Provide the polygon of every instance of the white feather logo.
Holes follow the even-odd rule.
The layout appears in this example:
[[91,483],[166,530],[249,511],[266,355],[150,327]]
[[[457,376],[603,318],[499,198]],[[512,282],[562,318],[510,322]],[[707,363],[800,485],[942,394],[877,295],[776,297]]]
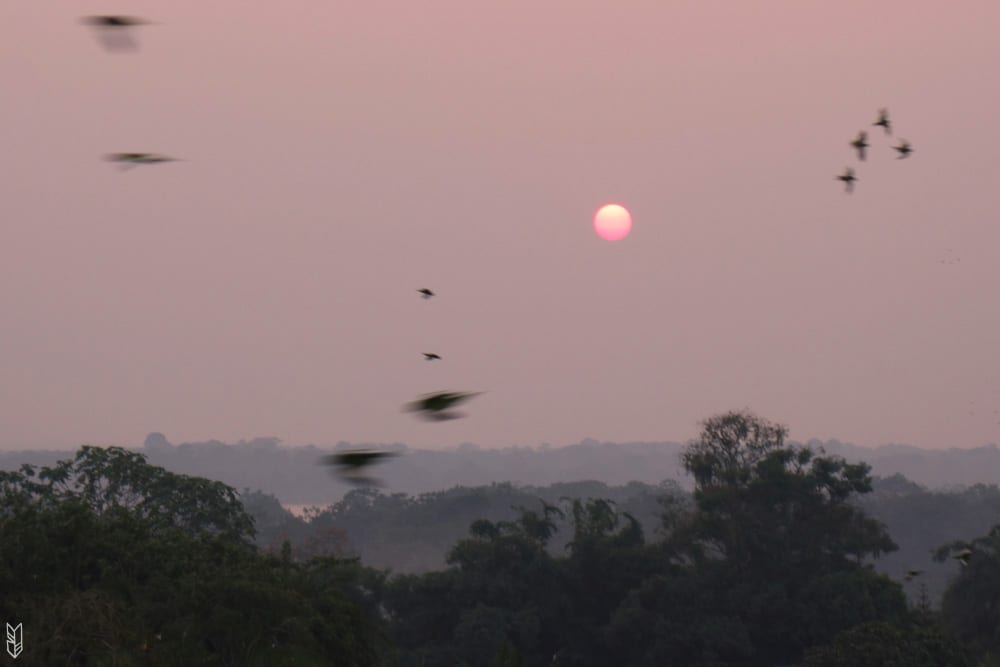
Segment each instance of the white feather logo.
[[22,623],[18,623],[15,627],[8,623],[6,623],[6,648],[8,653],[11,657],[16,659],[21,653],[23,649],[23,632]]

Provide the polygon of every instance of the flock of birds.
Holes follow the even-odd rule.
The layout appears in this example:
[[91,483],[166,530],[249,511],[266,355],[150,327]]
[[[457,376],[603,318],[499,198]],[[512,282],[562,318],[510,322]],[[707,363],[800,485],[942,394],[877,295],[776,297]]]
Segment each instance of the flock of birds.
[[[323,458],[324,462],[335,467],[343,480],[358,486],[379,486],[378,480],[368,475],[366,469],[370,466],[398,454],[397,452],[376,450],[352,450],[332,454]],[[463,417],[461,413],[454,411],[455,407],[473,398],[483,392],[469,392],[441,391],[424,395],[404,406],[404,410],[417,413],[421,417],[430,421],[445,421]],[[431,289],[423,288],[416,291],[426,300],[434,297],[435,293]],[[426,361],[440,360],[441,356],[435,353],[424,352],[423,356]]]
[[[106,49],[112,51],[134,51],[139,47],[133,33],[135,26],[152,24],[152,22],[140,18],[120,15],[97,15],[82,18],[81,22],[94,28],[97,38]],[[105,159],[119,164],[123,170],[145,164],[156,164],[176,161],[180,159],[160,154],[144,152],[123,152],[108,154]]]
[[[82,21],[95,29],[98,39],[110,51],[132,51],[139,48],[131,31],[135,26],[152,24],[146,20],[134,17],[116,15],[86,16]],[[376,486],[379,482],[366,474],[367,467],[399,453],[390,451],[366,450],[353,450],[337,453],[324,457],[323,462],[336,468],[342,479],[358,486]],[[465,392],[444,391],[424,395],[403,408],[431,421],[446,421],[464,416],[452,409],[483,392]],[[179,159],[155,153],[129,152],[108,154],[105,159],[118,163],[124,170],[139,165],[161,164]],[[859,161],[865,161],[869,147],[867,131],[860,131],[856,139],[848,144],[856,150]],[[882,108],[873,127],[882,127],[885,136],[892,135],[892,127],[887,108]],[[849,167],[836,179],[844,182],[846,193],[852,193],[857,178],[853,168]],[[903,138],[898,145],[892,147],[898,154],[897,159],[906,159],[914,152],[911,144]],[[973,552],[966,547],[953,557],[966,567]],[[925,571],[917,569],[909,569],[903,579],[909,583]],[[423,299],[430,299],[436,295],[431,289],[423,288],[417,290]],[[441,355],[426,352],[422,354],[427,361],[441,360]]]
[[[483,392],[459,392],[445,391],[425,395],[417,400],[405,405],[406,410],[417,413],[424,418],[431,421],[445,421],[462,417],[461,413],[453,412],[452,408],[478,395]],[[434,292],[426,287],[416,291],[426,300],[435,296]],[[425,361],[432,361],[441,360],[441,356],[435,353],[423,352]]]
[[[859,161],[865,161],[867,156],[867,150],[870,145],[868,141],[868,135],[866,131],[860,131],[856,139],[848,144],[856,150]],[[835,178],[844,182],[846,193],[853,193],[854,183],[858,180],[852,167],[846,167],[844,173]],[[883,108],[879,112],[878,120],[872,126],[882,127],[886,136],[892,135],[892,128],[887,109]],[[897,159],[904,159],[909,157],[913,151],[911,144],[906,139],[900,139],[899,145],[891,147],[899,154]]]
[[[139,46],[133,34],[135,26],[152,24],[141,18],[119,15],[97,15],[82,18],[82,23],[93,27],[100,43],[109,51],[135,51]],[[365,474],[368,466],[395,455],[395,451],[353,450],[333,454],[323,458],[324,463],[334,466],[342,478],[351,483],[365,486],[378,484],[377,480]],[[403,407],[407,410],[415,413],[430,421],[445,421],[460,418],[462,414],[454,411],[454,407],[471,399],[482,392],[464,392],[442,391],[425,395]],[[123,170],[140,165],[149,165],[176,161],[180,159],[160,154],[145,152],[122,152],[109,154],[104,158],[120,165]],[[431,289],[423,288],[417,292],[425,299],[433,298],[435,294]],[[441,360],[441,356],[436,353],[426,352],[422,354],[427,361]]]

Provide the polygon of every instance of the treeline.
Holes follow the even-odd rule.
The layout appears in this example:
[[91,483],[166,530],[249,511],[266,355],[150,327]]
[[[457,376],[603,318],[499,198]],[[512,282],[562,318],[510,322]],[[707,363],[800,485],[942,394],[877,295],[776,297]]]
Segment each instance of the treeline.
[[[670,479],[655,485],[636,482],[614,487],[594,480],[527,487],[502,482],[480,487],[457,487],[413,496],[371,488],[353,489],[340,503],[311,509],[305,517],[294,516],[269,494],[246,491],[241,495],[245,508],[255,518],[258,546],[276,553],[287,539],[296,557],[319,555],[359,556],[366,565],[399,573],[418,574],[445,567],[447,554],[453,545],[468,534],[468,527],[474,520],[515,521],[519,507],[537,507],[540,501],[565,506],[563,499],[602,499],[612,501],[617,510],[635,517],[649,540],[662,537],[662,500],[667,496],[676,504],[694,505],[694,496]],[[959,565],[954,562],[935,562],[932,554],[941,544],[987,533],[1000,519],[1000,487],[979,485],[959,490],[929,490],[898,475],[886,478],[873,478],[873,492],[855,495],[850,501],[884,524],[898,548],[874,561],[875,570],[901,582],[908,597],[915,602],[924,601],[936,608]],[[568,515],[554,517],[556,530],[546,547],[552,556],[564,553],[573,533]],[[905,580],[907,571],[921,569],[921,575]]]
[[[167,472],[126,449],[83,448],[74,459],[50,468],[23,467],[0,475],[0,614],[25,626],[24,664],[129,665],[371,665],[380,667],[682,665],[707,666],[908,667],[995,665],[1000,657],[1000,528],[936,547],[939,561],[961,562],[938,610],[907,602],[902,583],[875,571],[871,562],[897,549],[887,527],[861,509],[874,490],[868,466],[785,443],[786,429],[749,414],[731,413],[707,419],[700,437],[685,448],[681,463],[696,481],[693,496],[668,488],[654,499],[656,509],[598,497],[520,498],[515,486],[492,487],[514,505],[513,516],[490,518],[480,495],[454,492],[424,503],[433,518],[449,499],[454,514],[474,518],[447,552],[445,567],[420,574],[393,574],[336,554],[351,533],[336,527],[337,511],[331,511],[326,531],[292,549],[292,534],[272,553],[253,545],[254,523],[231,486]],[[339,511],[354,516],[412,498],[359,491]]]
[[[595,480],[618,487],[634,481],[655,485],[665,479],[675,479],[690,491],[692,485],[680,462],[684,444],[665,442],[608,443],[589,439],[564,447],[513,447],[485,450],[471,445],[433,451],[410,448],[402,444],[367,445],[342,442],[333,447],[285,447],[277,437],[262,437],[230,444],[217,441],[171,444],[163,434],[151,433],[137,450],[146,455],[149,462],[173,472],[216,479],[238,489],[258,489],[279,498],[284,505],[326,505],[340,500],[352,488],[318,463],[333,451],[367,446],[404,453],[385,465],[377,466],[374,473],[392,491],[416,495],[457,486],[480,486],[502,481],[540,487],[569,480]],[[900,444],[869,448],[831,441],[810,440],[805,446],[849,459],[869,462],[874,475],[885,477],[900,474],[930,489],[997,482],[995,471],[1000,469],[1000,449],[993,445],[971,449],[924,450]],[[16,470],[21,464],[52,465],[72,452],[46,451],[0,451],[0,470]]]
[[[266,550],[278,551],[287,539],[296,558],[320,555],[358,556],[366,565],[399,573],[420,573],[445,567],[448,550],[468,533],[469,525],[479,519],[510,521],[518,517],[518,507],[537,507],[540,501],[557,505],[567,500],[595,498],[608,501],[637,519],[647,535],[657,535],[660,529],[663,497],[672,497],[679,503],[691,502],[690,495],[675,482],[667,480],[655,486],[635,481],[623,486],[611,486],[595,481],[557,483],[542,487],[516,486],[508,482],[476,487],[458,487],[414,496],[367,487],[351,490],[340,502],[324,507],[307,508],[305,516],[297,516],[282,506],[275,496],[246,489],[241,496],[246,509],[255,519],[257,545]],[[568,517],[554,518],[557,530],[547,545],[552,554],[562,553],[570,540]]]

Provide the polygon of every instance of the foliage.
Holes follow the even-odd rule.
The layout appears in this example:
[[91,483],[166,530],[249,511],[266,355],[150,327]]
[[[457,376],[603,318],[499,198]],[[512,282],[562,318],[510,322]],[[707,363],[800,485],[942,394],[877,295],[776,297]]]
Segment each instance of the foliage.
[[[681,456],[695,483],[693,495],[681,494],[677,485],[610,487],[590,480],[538,488],[498,484],[474,489],[460,488],[415,497],[368,488],[353,490],[335,505],[294,518],[270,495],[246,492],[241,498],[228,486],[151,467],[142,455],[114,448],[83,447],[75,458],[41,470],[31,466],[0,474],[0,614],[22,622],[35,640],[26,649],[39,664],[124,665],[318,665],[559,667],[772,665],[949,665],[994,664],[999,651],[1000,525],[983,538],[946,544],[937,557],[959,567],[951,557],[968,548],[973,554],[947,593],[941,618],[928,608],[908,609],[901,585],[873,570],[873,561],[896,548],[884,525],[866,513],[873,487],[868,466],[785,443],[786,429],[749,413],[737,412],[711,417]],[[427,548],[450,545],[435,572],[390,574],[344,556],[348,549],[369,554],[397,551],[423,563]],[[930,502],[924,490],[898,478],[880,481],[879,497],[896,508]],[[982,486],[948,501],[986,510],[997,489]]]
[[967,542],[959,541],[943,546],[936,552],[935,559],[943,561],[966,549],[971,550],[971,556],[947,589],[942,600],[942,613],[950,628],[980,656],[1000,656],[1000,525],[996,525],[986,535]]
[[941,667],[972,667],[973,663],[970,652],[957,641],[934,624],[920,621],[900,625],[879,621],[855,626],[839,634],[830,645],[810,649],[803,667]]
[[73,460],[39,470],[25,465],[20,471],[0,473],[0,591],[0,615],[20,621],[34,639],[24,653],[38,664],[83,664],[240,665],[325,664],[333,656],[340,665],[379,665],[386,646],[371,612],[363,606],[362,578],[350,562],[327,559],[302,563],[258,554],[252,544],[253,527],[234,490],[220,483],[173,474],[147,464],[143,455],[116,448],[83,447]]
[[[906,607],[901,588],[863,565],[863,561],[895,548],[884,527],[849,502],[853,495],[871,491],[867,465],[816,455],[811,449],[784,445],[785,428],[747,413],[732,412],[707,419],[700,437],[683,454],[684,465],[696,479],[694,511],[688,515],[665,514],[669,536],[662,550],[676,567],[640,586],[619,610],[611,630],[620,650],[629,651],[637,665],[669,661],[695,665],[730,660],[767,664],[795,662],[805,648],[828,641],[837,633],[861,622],[903,616]],[[646,629],[640,641],[628,623]]]

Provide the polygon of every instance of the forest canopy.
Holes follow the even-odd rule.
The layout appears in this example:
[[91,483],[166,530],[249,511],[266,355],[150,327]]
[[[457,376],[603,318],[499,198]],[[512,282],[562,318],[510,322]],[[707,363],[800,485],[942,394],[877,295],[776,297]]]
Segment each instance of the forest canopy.
[[[696,482],[691,494],[672,483],[610,487],[589,481],[527,490],[507,484],[443,491],[414,498],[369,488],[356,490],[335,505],[295,520],[273,498],[150,465],[143,454],[119,448],[83,447],[70,461],[0,473],[0,613],[26,627],[25,658],[43,664],[112,665],[504,665],[812,665],[987,665],[997,651],[991,602],[999,592],[997,531],[937,543],[939,557],[956,573],[939,612],[923,598],[905,592],[924,572],[891,578],[873,566],[898,549],[892,533],[868,508],[887,502],[900,515],[902,497],[932,504],[935,498],[897,478],[877,485],[868,466],[785,441],[786,428],[744,411],[712,416],[682,454],[682,465]],[[448,546],[439,565],[406,573],[373,567],[352,552],[376,542],[403,550],[420,527]],[[996,489],[982,488],[979,501],[991,503]]]

